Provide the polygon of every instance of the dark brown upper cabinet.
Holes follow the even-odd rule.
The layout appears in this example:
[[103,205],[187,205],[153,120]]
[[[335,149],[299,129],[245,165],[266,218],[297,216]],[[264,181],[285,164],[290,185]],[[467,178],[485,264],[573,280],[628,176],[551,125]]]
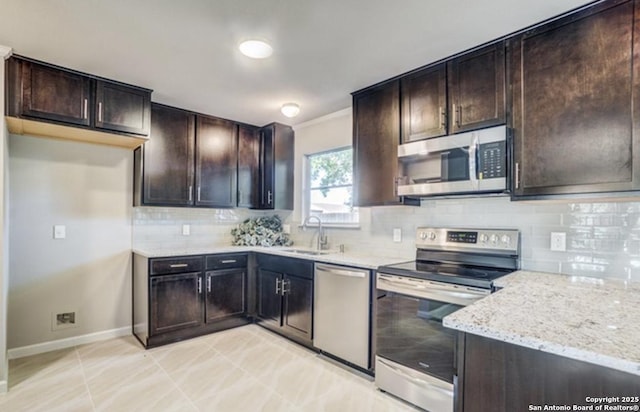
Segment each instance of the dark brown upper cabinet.
[[112,81],[26,58],[19,56],[14,56],[6,61],[7,75],[6,114],[9,131],[16,134],[25,134],[74,140],[131,148],[136,148],[145,142],[149,133],[151,90]]
[[609,1],[567,16],[513,38],[509,46],[510,74],[512,85],[514,149],[514,199],[550,195],[625,191],[640,189],[640,142],[638,130],[640,114],[640,60],[636,57],[640,51],[640,26],[635,22],[640,21],[640,9],[635,1]]
[[258,172],[258,184],[254,192],[255,196],[254,200],[255,208],[263,209],[293,210],[294,172],[294,130],[289,126],[277,123],[272,123],[260,129],[259,136],[258,159],[259,163]]
[[400,173],[397,157],[397,150],[400,139],[400,106],[399,101],[400,83],[397,79],[390,82],[353,94],[353,139],[354,161],[354,204],[360,206],[371,206],[395,204],[399,204],[401,199],[397,196],[396,183]]
[[195,178],[196,193],[195,206],[220,207],[236,207],[237,175],[237,131],[236,124],[228,120],[198,115],[196,121],[196,145]]
[[501,41],[495,44],[462,55],[448,62],[447,67],[449,106],[448,120],[450,134],[478,129],[505,123],[505,43]]
[[196,114],[180,109],[153,103],[152,112],[151,138],[145,145],[134,152],[134,204],[156,206],[197,206],[226,208],[236,206],[237,156],[237,124],[228,120]]
[[151,107],[151,132],[149,141],[134,152],[134,169],[136,176],[135,182],[136,205],[188,206],[193,203],[195,140],[195,115],[190,112],[175,108],[153,103]]
[[106,81],[98,80],[96,84],[95,126],[98,128],[127,133],[137,134],[145,136],[149,134],[150,122],[150,96],[146,91]]
[[83,75],[27,61],[20,61],[12,58],[9,64],[13,66],[11,73],[17,76],[13,79],[22,83],[16,87],[22,91],[22,103],[14,99],[11,113],[20,114],[31,117],[87,126],[91,124],[89,113],[89,104],[91,100],[91,86],[90,79]]
[[259,173],[259,148],[260,144],[259,129],[256,127],[245,125],[239,125],[238,130],[238,162],[237,207],[253,208],[257,208],[257,196]]
[[403,143],[504,124],[506,119],[505,96],[505,43],[501,41],[473,51],[462,54],[445,62],[432,65],[400,77],[401,95],[402,141]]
[[447,135],[447,99],[446,76],[446,65],[443,63],[405,76],[400,79],[402,102],[402,141],[406,142]]

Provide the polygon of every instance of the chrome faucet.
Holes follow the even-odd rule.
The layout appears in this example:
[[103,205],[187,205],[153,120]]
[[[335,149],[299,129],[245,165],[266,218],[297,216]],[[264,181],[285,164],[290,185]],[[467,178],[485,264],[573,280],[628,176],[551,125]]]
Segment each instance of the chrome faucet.
[[321,219],[317,215],[313,215],[306,218],[303,223],[303,229],[306,229],[311,219],[314,218],[317,220],[318,224],[317,243],[317,247],[316,245],[317,250],[321,250],[325,248],[328,244],[327,238],[324,234],[322,223]]

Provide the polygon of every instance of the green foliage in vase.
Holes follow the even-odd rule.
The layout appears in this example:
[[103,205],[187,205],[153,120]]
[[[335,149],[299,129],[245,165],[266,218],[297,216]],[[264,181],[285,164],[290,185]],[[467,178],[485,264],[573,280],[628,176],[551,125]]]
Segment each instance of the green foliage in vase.
[[236,228],[231,231],[233,238],[233,245],[242,246],[291,246],[293,242],[289,239],[289,235],[282,232],[282,223],[279,216],[275,215],[271,217],[262,217],[247,219]]

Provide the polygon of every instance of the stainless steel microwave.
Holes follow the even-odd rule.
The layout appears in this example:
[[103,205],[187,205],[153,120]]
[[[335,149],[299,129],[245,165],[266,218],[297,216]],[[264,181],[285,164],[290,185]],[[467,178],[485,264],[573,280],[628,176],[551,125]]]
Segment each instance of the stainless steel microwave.
[[417,141],[400,145],[398,149],[398,159],[402,163],[405,176],[400,178],[397,188],[398,196],[419,197],[426,196],[505,192],[507,188],[507,130],[505,125],[475,131]]

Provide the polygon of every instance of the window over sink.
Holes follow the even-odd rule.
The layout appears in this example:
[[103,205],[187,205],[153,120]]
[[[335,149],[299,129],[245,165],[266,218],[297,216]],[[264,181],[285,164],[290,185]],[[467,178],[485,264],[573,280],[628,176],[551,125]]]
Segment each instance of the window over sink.
[[353,206],[353,152],[351,147],[344,147],[338,149],[306,155],[306,172],[304,196],[304,217],[315,216],[319,217],[324,225],[352,227],[357,226],[359,222],[358,208]]

